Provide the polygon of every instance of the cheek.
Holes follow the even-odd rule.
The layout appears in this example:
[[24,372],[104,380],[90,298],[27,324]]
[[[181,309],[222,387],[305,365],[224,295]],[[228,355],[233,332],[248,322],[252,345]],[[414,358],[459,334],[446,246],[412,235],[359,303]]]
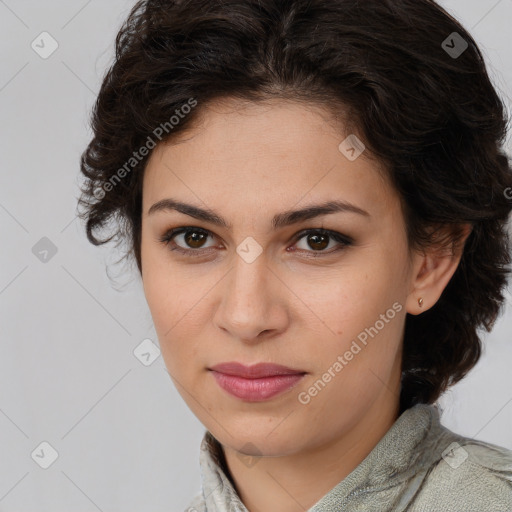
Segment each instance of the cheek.
[[144,278],[144,291],[147,303],[157,330],[161,329],[171,322],[171,312],[175,310],[172,303],[174,295],[168,292],[172,287],[165,275],[157,272],[147,272]]
[[370,267],[362,261],[360,266],[352,265],[335,274],[311,283],[309,282],[301,288],[304,301],[322,322],[331,334],[335,336],[340,336],[344,339],[358,329],[364,329],[369,323],[373,324],[385,310],[391,306],[393,302],[390,296],[389,283],[383,277],[384,273],[374,266]]
[[182,282],[179,272],[173,268],[164,250],[155,243],[151,244],[143,238],[141,249],[142,261],[142,278],[145,297],[152,315],[157,330],[161,330],[165,327],[166,332],[176,322],[175,318],[179,313],[179,301],[186,291]]
[[173,342],[178,339],[180,330],[186,322],[186,311],[183,304],[187,302],[183,292],[177,293],[180,288],[180,284],[170,277],[170,273],[148,264],[144,269],[144,275],[143,284],[146,301],[148,305],[164,359],[167,363],[167,354],[171,351],[175,350],[174,344],[179,348],[179,344]]
[[202,316],[204,312],[204,305],[199,298],[207,292],[199,286],[194,286],[194,282],[189,278],[176,278],[177,272],[171,272],[169,268],[159,271],[148,268],[145,276],[144,291],[158,339],[163,359],[170,373],[177,376],[182,375],[194,365],[184,363],[196,360],[200,351],[197,345],[202,337],[200,331],[205,322]]
[[319,329],[323,332],[321,345],[315,344],[314,350],[319,363],[316,367],[318,371],[323,373],[337,361],[338,356],[346,356],[342,373],[347,377],[350,373],[350,382],[361,384],[371,368],[379,375],[392,365],[396,356],[398,341],[401,337],[404,310],[397,284],[393,281],[392,272],[385,272],[386,262],[381,261],[381,266],[367,266],[366,262],[361,264],[361,268],[351,267],[349,271],[338,274],[335,279],[329,279],[322,287],[318,281],[315,293],[311,293],[305,302],[321,321]]

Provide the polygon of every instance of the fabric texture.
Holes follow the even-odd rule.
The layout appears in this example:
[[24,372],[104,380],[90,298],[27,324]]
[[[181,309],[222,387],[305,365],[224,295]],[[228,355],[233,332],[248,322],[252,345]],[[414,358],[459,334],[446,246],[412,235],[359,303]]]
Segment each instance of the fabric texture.
[[[437,405],[418,404],[403,412],[364,460],[354,470],[310,508],[309,512],[512,512],[512,451],[502,447],[456,434],[441,424]],[[185,512],[250,512],[241,501],[231,481],[220,444],[207,430],[201,444],[200,461],[202,484],[202,490],[193,500]]]

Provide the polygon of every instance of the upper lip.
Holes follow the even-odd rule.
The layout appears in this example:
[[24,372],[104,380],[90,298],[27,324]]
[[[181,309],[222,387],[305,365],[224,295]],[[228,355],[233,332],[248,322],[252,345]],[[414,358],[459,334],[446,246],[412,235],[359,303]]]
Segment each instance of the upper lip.
[[246,366],[237,362],[227,362],[218,364],[208,369],[229,375],[247,378],[258,378],[281,375],[300,374],[305,374],[305,371],[289,368],[281,365],[269,363],[260,363],[249,366]]

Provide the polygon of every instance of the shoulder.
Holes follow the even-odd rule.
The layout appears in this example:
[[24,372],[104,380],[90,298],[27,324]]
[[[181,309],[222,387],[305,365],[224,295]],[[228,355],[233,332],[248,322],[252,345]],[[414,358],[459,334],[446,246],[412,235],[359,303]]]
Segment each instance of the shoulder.
[[512,511],[512,451],[499,446],[469,438],[458,436],[444,448],[442,455],[431,468],[418,495],[410,512],[419,512],[425,510],[465,511],[470,512],[495,512]]
[[183,512],[207,512],[202,492],[195,496],[189,505]]

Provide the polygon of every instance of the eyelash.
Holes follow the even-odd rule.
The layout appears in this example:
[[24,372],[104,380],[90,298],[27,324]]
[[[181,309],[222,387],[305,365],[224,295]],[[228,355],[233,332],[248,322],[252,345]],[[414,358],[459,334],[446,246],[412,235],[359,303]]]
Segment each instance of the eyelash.
[[[294,236],[294,245],[307,235],[314,234],[326,235],[342,245],[341,247],[328,251],[305,251],[313,254],[307,257],[316,258],[331,255],[345,249],[353,244],[353,239],[335,231],[326,230],[321,228],[303,230]],[[188,227],[173,228],[168,231],[158,240],[166,246],[174,244],[170,251],[176,251],[190,257],[199,257],[204,256],[209,249],[215,249],[212,247],[205,250],[197,249],[184,249],[176,245],[173,239],[180,234],[190,232],[196,232],[213,236],[213,233],[205,229],[188,226]]]

